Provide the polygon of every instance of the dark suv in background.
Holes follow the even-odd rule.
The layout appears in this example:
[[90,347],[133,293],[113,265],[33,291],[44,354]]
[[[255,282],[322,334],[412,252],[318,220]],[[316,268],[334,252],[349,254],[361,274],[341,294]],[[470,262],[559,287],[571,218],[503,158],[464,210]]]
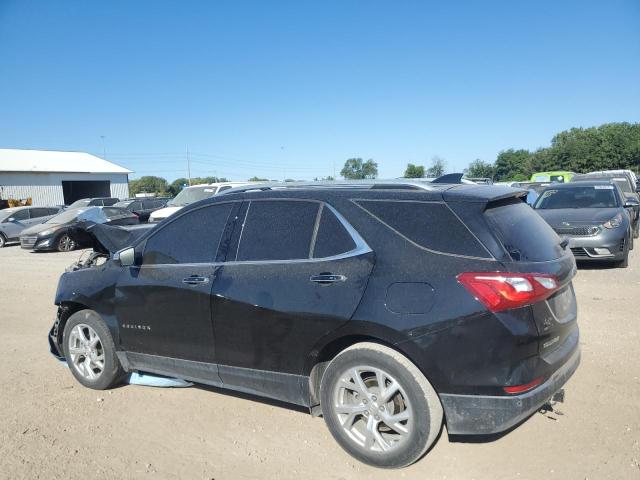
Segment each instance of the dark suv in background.
[[165,207],[169,198],[137,198],[129,199],[117,202],[112,206],[125,209],[136,215],[139,218],[140,222],[147,222],[151,213]]
[[244,187],[189,205],[137,239],[118,243],[121,231],[100,226],[95,239],[113,251],[103,264],[62,274],[57,291],[58,314],[49,336],[52,353],[65,359],[77,381],[90,388],[106,389],[126,380],[128,372],[147,372],[255,394],[309,407],[312,413],[322,415],[331,433],[344,449],[363,462],[382,467],[403,467],[419,459],[435,441],[444,422],[450,434],[488,434],[505,431],[527,418],[560,390],[579,364],[579,337],[572,279],[576,271],[574,257],[550,227],[523,200],[526,192],[505,187],[392,182],[384,183]]

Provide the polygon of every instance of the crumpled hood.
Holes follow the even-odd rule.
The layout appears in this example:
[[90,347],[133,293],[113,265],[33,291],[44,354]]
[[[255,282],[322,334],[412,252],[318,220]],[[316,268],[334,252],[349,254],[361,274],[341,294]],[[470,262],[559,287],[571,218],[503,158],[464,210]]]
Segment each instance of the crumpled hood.
[[620,209],[616,208],[578,208],[574,209],[536,209],[535,211],[543,217],[547,223],[553,226],[558,226],[567,224],[571,225],[577,224],[582,225],[599,225],[604,223],[619,213]]
[[150,230],[156,226],[153,224],[145,224],[126,226],[110,226],[86,222],[82,229],[92,237],[94,242],[93,247],[94,251],[109,254],[114,253],[133,244],[137,240]]

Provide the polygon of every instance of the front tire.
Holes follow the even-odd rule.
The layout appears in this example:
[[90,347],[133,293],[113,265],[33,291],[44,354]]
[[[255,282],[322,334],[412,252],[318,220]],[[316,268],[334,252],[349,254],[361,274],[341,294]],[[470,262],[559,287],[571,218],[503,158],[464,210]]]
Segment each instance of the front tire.
[[379,344],[366,342],[354,345],[341,352],[329,365],[324,373],[321,384],[321,406],[326,424],[336,441],[352,456],[369,465],[387,468],[399,468],[407,466],[421,458],[436,439],[441,429],[443,418],[443,411],[438,395],[425,377],[411,361],[397,351]]
[[7,241],[5,236],[1,233],[0,234],[0,248],[6,247],[5,246]]
[[63,233],[58,239],[57,244],[56,242],[56,247],[59,252],[69,252],[75,250],[77,243],[68,233]]
[[71,315],[66,323],[63,334],[63,347],[66,360],[70,370],[76,379],[83,385],[91,389],[104,390],[115,385],[124,377],[124,372],[116,355],[116,351],[112,336],[104,322],[97,313],[91,310],[82,310]]

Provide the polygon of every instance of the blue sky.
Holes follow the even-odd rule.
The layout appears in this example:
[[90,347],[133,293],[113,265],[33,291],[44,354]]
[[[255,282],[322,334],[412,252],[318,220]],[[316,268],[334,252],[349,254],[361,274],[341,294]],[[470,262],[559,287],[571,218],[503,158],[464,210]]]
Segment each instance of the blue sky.
[[133,178],[154,173],[170,180],[186,174],[186,148],[192,152],[192,175],[218,175],[240,180],[253,176],[305,179],[334,174],[348,157],[374,158],[383,178],[400,176],[408,162],[427,165],[435,154],[447,160],[448,171],[459,171],[476,158],[492,162],[499,151],[510,147],[531,149],[547,145],[554,133],[575,126],[590,126],[613,121],[640,122],[640,5],[639,1],[438,2],[416,1],[141,1],[0,1],[0,147],[88,151],[102,156],[104,138],[107,158],[137,171]]

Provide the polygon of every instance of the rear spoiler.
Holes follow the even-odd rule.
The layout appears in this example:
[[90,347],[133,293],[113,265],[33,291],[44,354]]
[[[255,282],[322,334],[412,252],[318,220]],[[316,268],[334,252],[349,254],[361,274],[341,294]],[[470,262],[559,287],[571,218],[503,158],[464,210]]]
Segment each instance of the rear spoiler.
[[442,193],[443,199],[447,202],[473,202],[486,203],[512,199],[517,199],[524,201],[528,193],[527,190],[512,188],[512,187],[497,185],[480,185],[476,186],[466,185],[455,185]]

